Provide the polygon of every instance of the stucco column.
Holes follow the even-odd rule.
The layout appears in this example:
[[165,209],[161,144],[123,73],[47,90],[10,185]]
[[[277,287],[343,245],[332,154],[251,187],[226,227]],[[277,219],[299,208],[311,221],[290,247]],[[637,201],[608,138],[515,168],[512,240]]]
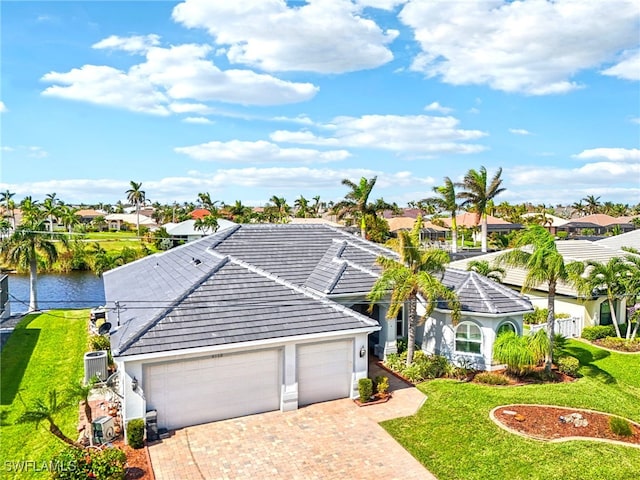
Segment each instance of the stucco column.
[[397,353],[397,344],[396,321],[395,319],[390,320],[386,318],[388,307],[379,304],[379,322],[382,328],[381,327],[379,338],[379,343],[382,355],[381,358],[386,359],[387,355],[393,353]]
[[[361,378],[367,378],[368,374],[368,334],[361,334],[356,336],[354,340],[353,351],[354,356],[352,378],[352,385],[350,398],[359,398],[359,387],[358,383]],[[360,356],[363,351],[364,355]]]
[[283,352],[284,358],[283,376],[281,400],[281,411],[289,411],[298,409],[298,384],[296,380],[296,345],[289,344],[284,346]]

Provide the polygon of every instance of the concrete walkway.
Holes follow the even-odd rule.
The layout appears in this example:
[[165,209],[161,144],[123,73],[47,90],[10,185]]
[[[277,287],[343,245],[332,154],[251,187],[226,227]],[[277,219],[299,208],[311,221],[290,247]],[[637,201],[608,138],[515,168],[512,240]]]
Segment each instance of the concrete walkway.
[[[414,414],[425,400],[425,396],[418,390],[384,372],[392,385],[393,397],[386,403],[359,408],[350,398],[311,405],[289,413],[278,411],[185,428],[176,431],[168,438],[148,446],[156,480],[246,479],[317,479],[330,480],[379,478],[414,480],[436,480],[428,471],[377,424],[381,421]],[[381,374],[374,365],[370,372],[371,376]]]

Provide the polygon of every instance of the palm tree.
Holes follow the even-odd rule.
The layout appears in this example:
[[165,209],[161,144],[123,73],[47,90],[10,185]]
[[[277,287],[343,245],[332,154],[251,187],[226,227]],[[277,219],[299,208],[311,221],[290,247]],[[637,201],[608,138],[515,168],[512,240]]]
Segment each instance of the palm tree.
[[[43,257],[48,264],[54,263],[58,257],[58,252],[55,244],[51,239],[52,235],[43,233],[44,224],[42,220],[28,218],[27,221],[18,226],[11,235],[2,241],[0,252],[1,257],[11,265],[20,266],[28,266],[30,274],[30,292],[29,311],[38,311],[37,292],[37,269],[39,257]],[[64,236],[59,236],[59,239],[66,247],[68,239]]]
[[321,201],[320,203],[321,196],[317,195],[312,198],[314,202],[313,206],[311,207],[313,215],[313,217],[319,217],[320,215]]
[[444,186],[439,186],[433,187],[433,191],[439,196],[423,200],[434,205],[441,210],[449,212],[451,215],[452,249],[452,253],[457,253],[457,233],[458,233],[456,216],[459,207],[456,201],[457,198],[455,190],[455,183],[448,177],[444,177]]
[[7,190],[4,192],[0,193],[0,202],[5,204],[4,205],[5,210],[4,215],[13,219],[11,227],[14,228],[15,226],[15,219],[13,215],[13,211],[15,204],[12,198],[15,194]]
[[63,224],[67,229],[68,233],[72,233],[73,227],[81,222],[80,221],[77,212],[78,210],[68,205],[64,205],[60,207],[59,217]]
[[357,185],[348,179],[343,179],[341,183],[352,190],[346,194],[343,200],[334,205],[337,215],[337,219],[340,220],[348,214],[360,221],[361,238],[366,238],[366,224],[365,215],[373,213],[368,203],[368,199],[377,180],[377,176],[370,179],[362,177]]
[[612,257],[606,264],[593,260],[587,260],[583,266],[586,276],[577,276],[576,285],[579,293],[589,298],[600,292],[606,293],[607,300],[609,305],[613,323],[617,337],[621,338],[621,334],[617,319],[614,303],[616,298],[624,295],[626,291],[626,286],[625,281],[631,269],[624,259],[617,257]]
[[213,232],[217,231],[219,225],[216,216],[210,214],[196,220],[194,224],[194,228],[199,231],[206,235],[209,231]]
[[140,224],[139,219],[140,205],[144,203],[146,198],[145,192],[141,190],[142,182],[138,182],[130,181],[131,188],[125,192],[127,196],[127,200],[136,207],[136,211],[137,217],[136,221],[137,231],[137,236],[140,236]]
[[296,199],[294,203],[294,207],[296,208],[296,212],[295,216],[298,218],[307,218],[311,214],[311,210],[308,199],[301,195],[298,199]]
[[600,200],[600,196],[596,197],[593,195],[589,195],[581,200],[586,203],[585,209],[588,214],[597,214],[600,210],[601,205]]
[[[627,322],[628,325],[626,338],[631,340],[636,337],[640,323],[640,305],[639,301],[640,297],[640,251],[632,248],[628,248],[629,253],[625,257],[628,263],[628,273],[624,280],[627,300],[628,304],[633,304],[629,311]],[[632,333],[631,322],[634,317],[636,321],[635,326]]]
[[88,430],[89,444],[91,447],[93,444],[93,421],[92,410],[89,401],[90,394],[94,389],[99,380],[97,376],[94,376],[85,386],[82,382],[73,384],[69,391],[71,398],[77,398],[83,403],[83,407]]
[[501,177],[502,169],[500,167],[488,185],[487,171],[485,167],[481,166],[480,170],[469,169],[462,182],[455,185],[465,189],[458,193],[457,197],[463,200],[461,207],[472,206],[475,208],[477,218],[476,225],[481,219],[481,252],[487,252],[487,204],[506,189],[501,187],[502,181]]
[[270,221],[274,219],[279,223],[284,223],[289,216],[291,212],[291,208],[284,197],[278,197],[277,195],[273,195],[269,201],[273,204],[269,204],[265,209],[265,213],[270,217]]
[[[372,309],[375,302],[379,302],[391,292],[391,301],[385,317],[390,320],[396,319],[405,303],[408,307],[408,331],[407,366],[413,362],[417,324],[430,315],[440,300],[446,301],[452,311],[452,317],[454,324],[458,321],[460,314],[460,305],[455,293],[445,286],[436,275],[444,272],[445,266],[449,260],[449,256],[444,250],[436,249],[424,250],[420,248],[420,233],[423,218],[419,215],[411,232],[402,231],[398,233],[397,251],[399,255],[399,259],[382,256],[377,258],[376,262],[383,270],[380,278],[376,281],[368,295],[371,304],[369,308]],[[419,319],[417,313],[417,305],[419,298],[425,302],[425,314]]]
[[71,405],[68,400],[59,402],[56,390],[55,389],[48,392],[47,402],[39,398],[35,400],[31,407],[27,407],[25,412],[17,419],[16,423],[34,423],[37,429],[41,422],[47,422],[49,425],[49,432],[65,443],[80,449],[84,449],[83,445],[74,441],[63,433],[55,422],[54,417],[63,410]]
[[543,227],[539,225],[530,225],[516,237],[514,244],[516,248],[500,255],[497,259],[498,263],[514,267],[524,268],[527,272],[522,288],[523,293],[542,284],[546,284],[548,290],[547,315],[547,333],[549,340],[549,352],[546,356],[545,369],[548,373],[551,373],[553,344],[555,331],[555,295],[558,282],[563,281],[573,281],[583,268],[583,264],[579,262],[573,262],[565,264],[563,256],[558,252],[553,235]]
[[43,213],[37,200],[33,200],[31,196],[26,196],[20,203],[20,208],[22,213],[23,219],[23,223],[40,223],[44,220]]
[[485,260],[471,260],[467,266],[467,271],[473,271],[481,275],[500,283],[504,277],[506,273],[505,269],[498,266],[492,265],[489,261]]
[[60,206],[59,202],[56,198],[56,193],[51,193],[53,194],[48,194],[43,202],[42,207],[43,214],[45,214],[48,220],[49,226],[49,232],[53,232],[53,220],[59,215],[60,211]]
[[580,202],[575,202],[570,206],[573,210],[579,217],[583,216],[586,212],[586,208],[584,204],[583,205],[582,200],[578,201]]

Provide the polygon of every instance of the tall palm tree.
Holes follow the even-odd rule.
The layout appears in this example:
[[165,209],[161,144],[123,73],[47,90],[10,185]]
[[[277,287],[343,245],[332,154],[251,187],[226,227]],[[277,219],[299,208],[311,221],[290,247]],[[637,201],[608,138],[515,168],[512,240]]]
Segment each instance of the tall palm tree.
[[54,417],[63,410],[70,406],[68,401],[58,401],[58,396],[56,390],[48,391],[47,402],[39,398],[35,400],[31,406],[27,408],[25,412],[21,414],[15,423],[34,423],[36,428],[43,422],[49,423],[49,432],[65,443],[80,449],[84,449],[83,445],[73,440],[63,433],[55,421]]
[[452,249],[452,253],[457,253],[457,236],[458,232],[456,216],[459,206],[457,203],[457,198],[455,188],[455,184],[448,176],[444,178],[444,185],[433,187],[433,191],[439,196],[427,199],[424,200],[434,205],[442,211],[446,211],[451,214]]
[[321,201],[320,203],[321,196],[317,195],[312,198],[314,201],[314,203],[312,207],[312,212],[314,217],[319,217],[320,215]]
[[[390,320],[396,319],[403,306],[408,305],[408,329],[407,366],[413,362],[417,325],[432,313],[439,301],[445,301],[451,309],[454,323],[459,320],[460,312],[460,305],[455,293],[445,286],[438,277],[443,271],[450,258],[445,251],[438,249],[423,250],[420,246],[420,233],[423,218],[419,215],[411,232],[399,231],[396,247],[399,259],[381,256],[376,259],[376,263],[382,268],[382,273],[368,294],[368,298],[371,303],[370,308],[391,293],[391,299],[386,318]],[[425,302],[425,314],[418,319],[417,309],[419,298]]]
[[135,205],[137,218],[136,219],[137,232],[137,236],[140,236],[140,206],[145,202],[146,198],[145,191],[141,190],[142,182],[138,182],[130,181],[130,189],[126,191],[127,199],[131,204]]
[[199,231],[206,235],[208,233],[217,231],[218,227],[219,227],[217,219],[215,215],[210,214],[196,220],[194,224],[194,228]]
[[340,220],[347,215],[350,215],[360,222],[361,237],[366,239],[366,222],[365,218],[367,214],[373,213],[368,202],[369,197],[374,186],[377,180],[377,176],[370,179],[362,177],[357,185],[349,179],[343,179],[341,183],[352,190],[346,194],[344,199],[333,206],[337,214],[337,219]]
[[[48,264],[54,263],[58,257],[58,252],[55,243],[51,240],[52,235],[43,233],[43,220],[35,220],[30,218],[15,229],[13,233],[2,241],[0,251],[0,257],[11,265],[18,266],[28,266],[30,274],[30,290],[29,311],[38,311],[37,292],[37,268],[39,258],[43,257]],[[66,236],[59,236],[59,240],[66,246],[67,242]]]
[[546,356],[545,369],[548,373],[551,373],[553,344],[555,331],[555,296],[558,282],[562,281],[573,283],[583,269],[583,264],[579,262],[573,262],[565,264],[563,255],[558,252],[553,235],[543,227],[539,225],[530,225],[518,235],[514,242],[515,248],[502,254],[497,258],[498,264],[514,267],[524,268],[527,272],[522,288],[523,293],[542,284],[546,284],[548,291],[547,307],[548,311],[547,322],[547,332],[549,340],[549,352]]
[[[628,248],[629,253],[625,257],[628,263],[628,273],[624,281],[625,285],[627,304],[632,305],[628,315],[627,322],[628,325],[626,339],[634,339],[637,335],[640,324],[640,251],[632,248]],[[631,325],[631,321],[634,317],[636,321],[632,332]]]
[[595,293],[602,292],[606,293],[607,300],[609,305],[613,323],[617,337],[621,338],[621,334],[617,319],[614,303],[615,299],[622,296],[626,293],[626,285],[625,281],[630,271],[630,267],[624,259],[617,257],[612,257],[607,263],[603,263],[593,260],[588,260],[583,264],[585,275],[577,277],[576,285],[579,293],[589,298]]
[[55,218],[57,218],[60,213],[60,204],[58,199],[56,199],[56,194],[55,192],[51,194],[48,194],[43,202],[41,207],[43,212],[46,216],[48,220],[49,226],[49,232],[53,232],[53,222]]
[[583,205],[582,200],[578,201],[580,202],[574,202],[571,206],[572,210],[573,208],[573,213],[576,213],[579,217],[583,216],[586,212],[586,208],[584,204]]
[[44,220],[43,213],[37,200],[33,200],[32,196],[26,196],[20,203],[20,207],[22,214],[23,219],[22,220],[23,223],[41,223],[42,220]]
[[278,197],[277,195],[273,195],[270,200],[271,204],[265,208],[265,213],[269,215],[270,219],[275,219],[279,223],[284,223],[289,216],[291,212],[291,208],[284,197]]
[[507,189],[501,187],[502,181],[501,176],[502,168],[499,168],[488,184],[487,169],[483,165],[479,170],[469,169],[462,182],[455,185],[465,189],[457,194],[458,198],[463,200],[461,207],[473,206],[476,212],[477,218],[476,224],[481,219],[481,252],[487,252],[487,208],[488,202],[492,200],[499,194]]
[[489,261],[485,260],[471,260],[467,265],[467,271],[473,271],[481,275],[500,283],[504,277],[506,273],[505,269],[498,266],[492,265]]
[[596,197],[593,195],[589,195],[581,200],[586,203],[585,209],[588,214],[595,214],[599,213],[601,205],[600,200],[600,196]]
[[295,217],[299,218],[308,218],[312,211],[311,210],[308,199],[301,195],[296,201],[295,199],[294,206],[296,209]]
[[15,206],[15,204],[12,198],[15,194],[7,190],[4,192],[0,193],[0,202],[4,204],[4,215],[12,219],[11,228],[15,228],[15,219],[13,214],[13,210]]
[[68,233],[72,233],[74,226],[79,224],[80,222],[79,218],[77,214],[77,209],[68,205],[64,205],[60,207],[60,214],[59,212],[60,219],[65,227],[68,229]]

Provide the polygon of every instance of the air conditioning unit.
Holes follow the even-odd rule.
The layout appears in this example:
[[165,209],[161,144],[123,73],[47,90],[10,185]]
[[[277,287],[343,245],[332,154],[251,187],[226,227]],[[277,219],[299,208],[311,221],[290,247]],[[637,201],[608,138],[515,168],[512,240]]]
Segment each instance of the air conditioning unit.
[[108,354],[106,350],[99,350],[101,351],[87,352],[84,356],[84,372],[85,370],[84,381],[87,385],[91,379],[96,376],[102,381],[106,381],[108,373]]
[[108,416],[101,416],[93,421],[92,425],[93,431],[94,443],[99,445],[114,440],[117,436],[115,430],[115,418]]

